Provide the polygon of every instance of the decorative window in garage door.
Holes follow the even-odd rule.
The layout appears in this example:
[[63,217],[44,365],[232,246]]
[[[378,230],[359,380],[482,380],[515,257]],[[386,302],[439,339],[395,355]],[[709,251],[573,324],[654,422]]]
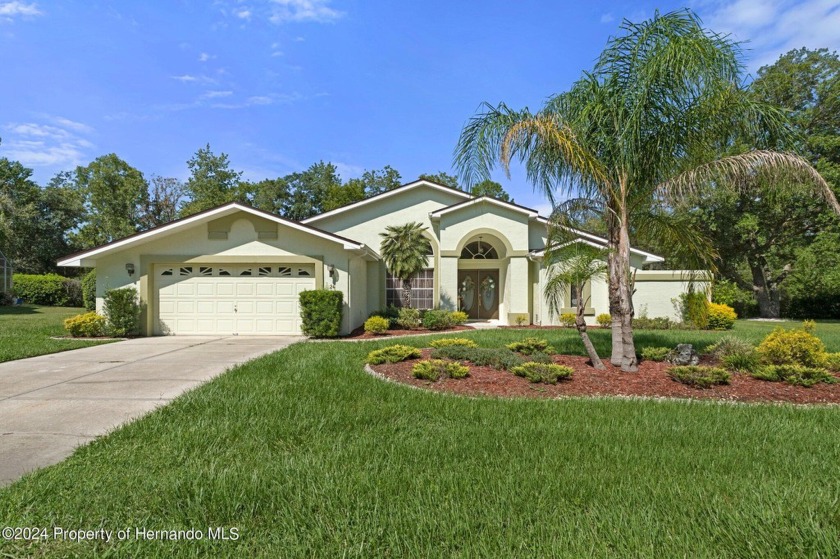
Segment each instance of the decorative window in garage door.
[[254,277],[315,277],[315,264],[301,264],[289,266],[254,266],[184,266],[162,267],[158,268],[158,275],[164,277],[177,275],[181,278],[198,277],[228,277],[235,276],[243,278]]

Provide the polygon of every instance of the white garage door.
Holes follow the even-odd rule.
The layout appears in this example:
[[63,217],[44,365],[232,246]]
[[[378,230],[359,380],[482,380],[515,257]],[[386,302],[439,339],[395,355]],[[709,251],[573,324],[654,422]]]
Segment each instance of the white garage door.
[[300,334],[299,293],[315,288],[314,264],[287,264],[283,265],[178,265],[156,266],[155,271],[158,296],[158,334],[217,334],[264,335]]

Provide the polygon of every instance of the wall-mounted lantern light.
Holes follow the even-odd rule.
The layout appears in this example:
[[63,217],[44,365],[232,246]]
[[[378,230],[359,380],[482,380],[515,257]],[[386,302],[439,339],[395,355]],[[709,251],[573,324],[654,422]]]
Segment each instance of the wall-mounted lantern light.
[[133,263],[125,263],[125,268],[127,272],[130,277],[133,276],[133,275],[135,271],[135,267]]
[[330,278],[335,279],[337,275],[337,274],[335,266],[331,264],[327,266],[328,273],[330,277]]

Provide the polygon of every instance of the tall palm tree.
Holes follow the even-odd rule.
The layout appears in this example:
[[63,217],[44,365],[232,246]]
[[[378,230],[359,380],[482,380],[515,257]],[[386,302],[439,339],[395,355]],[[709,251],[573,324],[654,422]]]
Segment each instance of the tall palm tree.
[[[783,171],[797,179],[786,184],[808,184],[840,214],[840,208],[827,183],[804,159],[792,154],[758,149],[726,157],[718,156],[738,138],[747,138],[754,148],[777,145],[789,136],[784,113],[747,95],[741,79],[740,47],[728,38],[705,29],[693,12],[683,10],[660,15],[637,25],[626,20],[621,25],[624,35],[611,39],[592,72],[587,73],[566,92],[553,96],[538,113],[487,104],[463,129],[455,154],[455,163],[467,185],[485,179],[498,162],[509,172],[510,161],[517,160],[524,164],[529,181],[555,205],[554,220],[558,226],[574,225],[574,214],[583,210],[598,213],[607,225],[610,312],[612,316],[612,362],[628,372],[638,369],[632,327],[633,313],[630,258],[630,231],[647,224],[661,228],[670,205],[704,187],[742,188],[752,182],[744,179],[759,173],[770,175]],[[671,232],[680,237],[680,232],[671,226]],[[631,226],[631,219],[643,220]]]
[[559,316],[565,300],[565,294],[572,288],[579,294],[578,298],[575,324],[585,348],[594,367],[601,370],[606,369],[588,335],[584,314],[591,297],[583,298],[585,284],[594,279],[606,277],[607,268],[605,261],[607,251],[573,241],[559,245],[546,252],[545,260],[548,266],[548,273],[544,293],[549,305],[549,314],[554,317]]
[[428,266],[428,254],[429,242],[423,234],[428,229],[415,221],[401,225],[387,226],[385,233],[379,233],[382,238],[380,250],[387,267],[391,274],[402,281],[402,301],[403,307],[411,307],[411,278]]

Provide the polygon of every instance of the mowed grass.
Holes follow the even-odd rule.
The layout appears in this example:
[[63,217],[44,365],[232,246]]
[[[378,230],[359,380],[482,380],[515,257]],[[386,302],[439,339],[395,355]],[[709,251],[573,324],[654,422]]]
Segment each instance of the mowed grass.
[[[205,529],[220,526],[240,529],[238,541],[123,541],[109,544],[47,540],[33,543],[0,542],[0,555],[156,557],[840,557],[840,408],[612,399],[512,400],[447,396],[382,382],[361,371],[367,352],[394,342],[358,342],[303,343],[238,367],[154,413],[80,449],[67,461],[29,476],[0,493],[0,525],[81,528]],[[534,334],[548,337],[559,350],[580,345],[573,331],[496,330],[463,334],[488,347]],[[681,333],[695,342],[712,340],[716,334]],[[399,341],[422,348],[431,340],[427,337]],[[640,333],[658,344],[660,333]],[[599,345],[607,339],[595,332]]]
[[51,337],[66,335],[63,325],[64,319],[85,312],[83,308],[59,307],[45,307],[30,305],[21,306],[0,306],[0,362],[8,361],[80,348],[108,342],[66,339],[56,340]]

